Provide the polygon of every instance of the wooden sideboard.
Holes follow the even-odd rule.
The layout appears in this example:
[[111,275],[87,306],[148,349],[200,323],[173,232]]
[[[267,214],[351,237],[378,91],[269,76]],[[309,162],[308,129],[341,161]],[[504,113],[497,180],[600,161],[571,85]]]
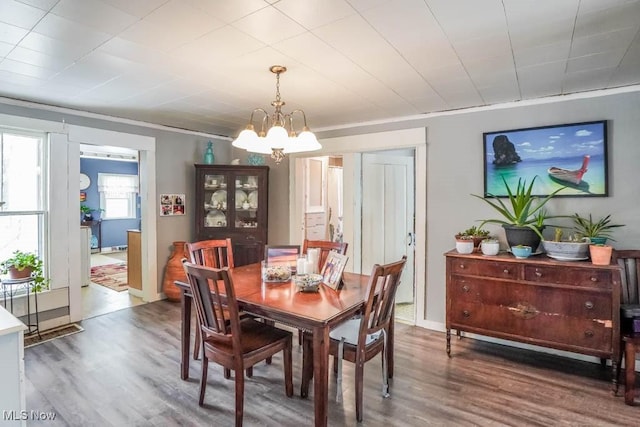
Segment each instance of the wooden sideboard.
[[583,261],[561,262],[540,254],[521,261],[508,253],[502,253],[496,256],[485,256],[480,253],[463,255],[453,250],[446,253],[446,352],[451,355],[451,329],[487,336],[599,357],[603,359],[611,359],[613,372],[613,390],[617,389],[617,376],[620,347],[620,268],[614,265],[598,266]]

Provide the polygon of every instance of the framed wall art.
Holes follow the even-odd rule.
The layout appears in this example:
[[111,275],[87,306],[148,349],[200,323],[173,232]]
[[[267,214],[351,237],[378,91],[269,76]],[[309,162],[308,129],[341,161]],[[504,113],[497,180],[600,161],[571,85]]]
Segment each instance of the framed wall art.
[[516,188],[519,179],[525,181],[528,186],[535,177],[535,181],[532,193],[538,196],[545,196],[562,187],[567,187],[555,197],[569,196],[576,197],[600,197],[608,195],[607,149],[608,143],[607,120],[490,132],[483,133],[484,173],[484,196],[507,197],[503,177],[511,188]]
[[176,216],[185,215],[185,194],[161,194],[160,199],[160,216]]

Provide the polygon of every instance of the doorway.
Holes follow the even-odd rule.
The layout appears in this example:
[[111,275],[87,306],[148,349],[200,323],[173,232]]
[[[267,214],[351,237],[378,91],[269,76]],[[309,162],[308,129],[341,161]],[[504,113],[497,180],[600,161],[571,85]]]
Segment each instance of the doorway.
[[82,319],[89,318],[142,304],[141,291],[129,283],[128,259],[129,249],[128,241],[131,230],[139,230],[141,225],[139,193],[139,156],[137,150],[119,147],[80,144],[80,199],[83,212],[91,212],[91,217],[81,217],[81,226],[88,235],[89,251],[83,250],[83,256],[88,256],[88,260],[82,260],[89,268],[83,270],[83,277],[81,293]]
[[[297,158],[295,162],[295,202],[291,210],[294,223],[300,224],[300,240],[319,234],[333,240],[346,238],[349,248],[347,254],[350,258],[347,268],[355,272],[369,274],[373,265],[396,261],[406,254],[408,259],[397,296],[396,318],[411,324],[416,323],[415,254],[414,224],[415,218],[415,184],[414,167],[416,154],[414,149],[361,153],[348,153],[341,155],[307,158]],[[328,179],[331,175],[329,165],[337,162],[333,159],[340,159],[340,178]],[[348,200],[349,210],[353,215],[346,214],[344,200]],[[337,224],[331,224],[331,220],[337,220]],[[291,234],[295,240],[298,234]],[[332,206],[330,216],[328,206]],[[330,233],[330,224],[334,230]]]

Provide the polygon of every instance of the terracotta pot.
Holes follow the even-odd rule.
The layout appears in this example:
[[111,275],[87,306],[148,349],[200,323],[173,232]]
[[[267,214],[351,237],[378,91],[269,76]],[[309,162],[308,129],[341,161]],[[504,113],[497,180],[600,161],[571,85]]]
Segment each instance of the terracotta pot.
[[23,270],[19,270],[11,266],[8,270],[8,275],[10,279],[21,279],[25,278],[30,277],[32,273],[32,269],[30,268],[24,268]]
[[169,301],[179,302],[181,297],[181,290],[173,283],[177,280],[187,283],[187,279],[182,264],[182,258],[188,258],[186,251],[186,242],[182,241],[177,241],[173,243],[174,249],[166,264],[163,285],[163,291]]
[[611,260],[612,252],[612,246],[589,245],[589,247],[592,264],[597,265],[609,265]]

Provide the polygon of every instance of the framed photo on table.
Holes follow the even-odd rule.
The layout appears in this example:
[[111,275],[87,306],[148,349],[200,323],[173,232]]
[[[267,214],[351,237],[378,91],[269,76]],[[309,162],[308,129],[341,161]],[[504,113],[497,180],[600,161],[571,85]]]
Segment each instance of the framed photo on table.
[[335,251],[330,251],[321,270],[322,280],[325,285],[337,291],[341,286],[342,275],[348,259],[348,257]]

